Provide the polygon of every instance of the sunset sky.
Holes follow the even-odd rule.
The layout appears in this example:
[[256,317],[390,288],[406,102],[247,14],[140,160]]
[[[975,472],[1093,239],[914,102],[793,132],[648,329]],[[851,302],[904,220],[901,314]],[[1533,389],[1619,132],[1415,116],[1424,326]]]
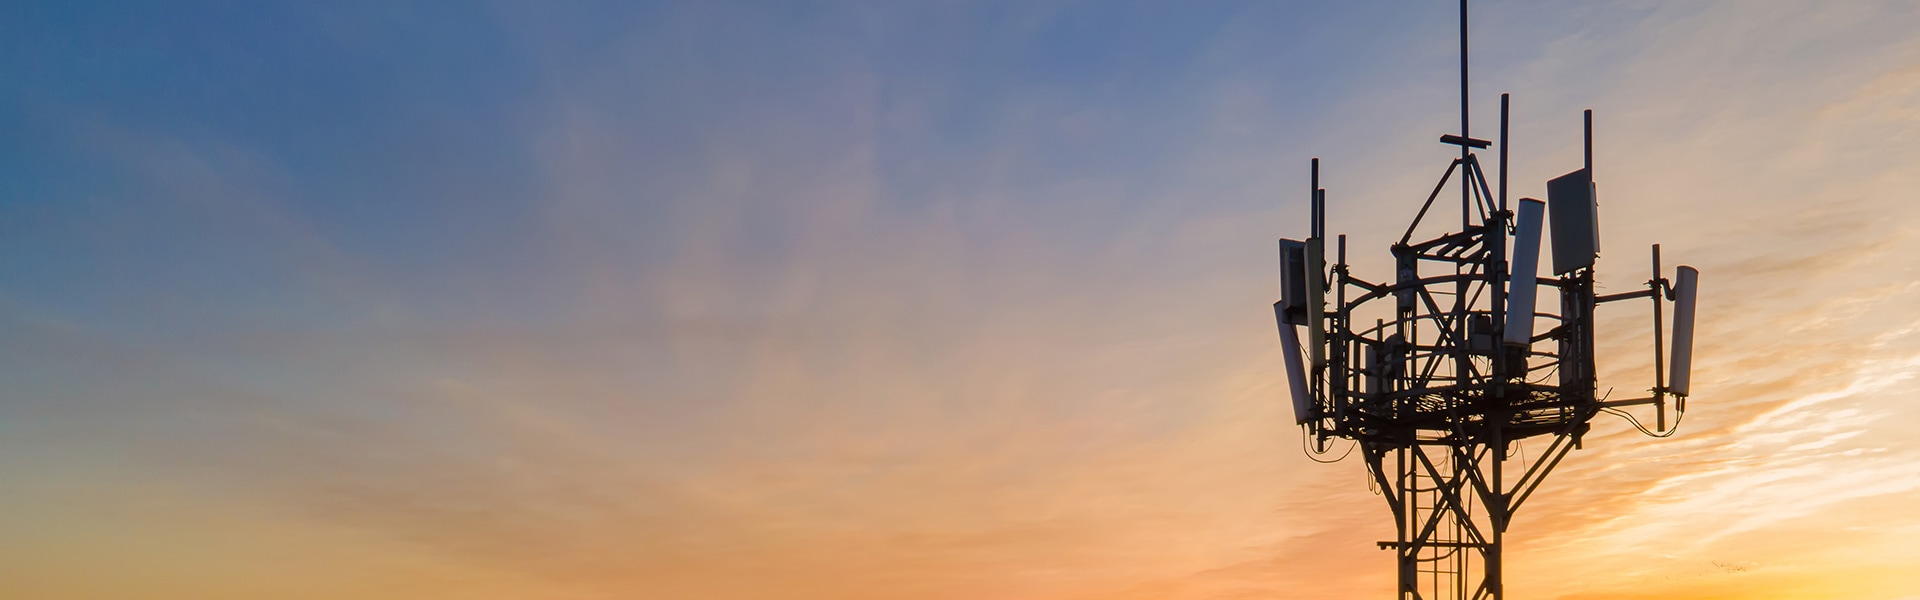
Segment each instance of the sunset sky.
[[[0,597],[28,599],[322,599],[1161,600],[1390,597],[1392,520],[1356,456],[1330,466],[1309,461],[1293,426],[1273,318],[1276,238],[1306,236],[1308,159],[1321,157],[1332,232],[1349,234],[1357,276],[1384,279],[1396,239],[1457,149],[1434,141],[1458,128],[1457,5],[1450,0],[1388,3],[1136,2],[10,2],[0,9]],[[1920,3],[1488,0],[1473,5],[1475,137],[1492,136],[1500,91],[1513,93],[1512,195],[1544,197],[1546,180],[1580,166],[1580,110],[1595,110],[1604,292],[1637,289],[1647,277],[1647,245],[1703,272],[1694,395],[1677,436],[1651,440],[1607,416],[1518,515],[1507,539],[1511,598],[1920,598],[1920,193]],[[1643,305],[1602,313],[1602,389],[1644,390],[1652,352]]]

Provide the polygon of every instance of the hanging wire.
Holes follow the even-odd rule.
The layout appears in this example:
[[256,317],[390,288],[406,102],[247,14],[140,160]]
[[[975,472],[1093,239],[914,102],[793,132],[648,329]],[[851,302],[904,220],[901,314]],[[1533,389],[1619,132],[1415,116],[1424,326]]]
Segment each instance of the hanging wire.
[[1331,460],[1323,460],[1316,457],[1328,454],[1331,452],[1314,452],[1309,445],[1308,438],[1312,436],[1306,429],[1306,424],[1301,424],[1302,432],[1301,441],[1303,453],[1311,460],[1318,463],[1327,464],[1335,463],[1345,459],[1358,445],[1358,441],[1354,441],[1345,452],[1338,457]]
[[1602,407],[1602,411],[1624,418],[1636,429],[1643,434],[1655,438],[1667,438],[1672,436],[1678,429],[1684,417],[1684,411],[1676,411],[1674,423],[1663,434],[1648,429],[1631,414],[1617,409]]
[[[1633,427],[1643,434],[1655,438],[1668,438],[1676,432],[1684,415],[1684,411],[1676,411],[1675,423],[1662,434],[1648,429],[1632,415],[1625,411],[1602,406],[1600,410],[1627,420]],[[1614,389],[1610,387],[1605,395],[1601,396],[1598,400],[1605,401],[1611,394]]]

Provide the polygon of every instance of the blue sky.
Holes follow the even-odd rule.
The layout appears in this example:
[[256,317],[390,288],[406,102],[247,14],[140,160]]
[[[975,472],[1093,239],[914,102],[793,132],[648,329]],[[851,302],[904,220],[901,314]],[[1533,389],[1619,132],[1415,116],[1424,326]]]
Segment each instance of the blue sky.
[[[537,598],[807,598],[1094,598],[1345,597],[1387,589],[1388,564],[1371,546],[1391,526],[1355,464],[1313,465],[1298,453],[1272,328],[1273,238],[1302,236],[1308,159],[1322,156],[1333,230],[1351,234],[1357,271],[1373,273],[1454,150],[1433,140],[1457,128],[1457,5],[1033,3],[12,4],[0,17],[0,351],[0,530],[5,596]],[[1513,589],[1545,597],[1563,576],[1606,598],[1622,573],[1674,582],[1671,594],[1890,597],[1913,594],[1903,497],[1920,487],[1903,384],[1920,371],[1912,270],[1920,15],[1904,3],[1476,3],[1473,133],[1490,137],[1500,91],[1514,92],[1514,195],[1543,195],[1545,180],[1578,166],[1579,111],[1595,108],[1607,285],[1643,279],[1646,244],[1702,269],[1705,303],[1694,418],[1675,440],[1645,441],[1613,422],[1515,526]],[[1604,373],[1632,389],[1645,343],[1623,316]]]

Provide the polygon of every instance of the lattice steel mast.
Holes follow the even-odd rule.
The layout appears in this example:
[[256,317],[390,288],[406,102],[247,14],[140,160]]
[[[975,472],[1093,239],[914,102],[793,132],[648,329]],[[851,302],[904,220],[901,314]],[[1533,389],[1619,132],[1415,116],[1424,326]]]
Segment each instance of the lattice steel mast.
[[[1588,430],[1595,414],[1650,405],[1658,416],[1652,435],[1668,435],[1667,412],[1683,413],[1688,392],[1696,270],[1682,265],[1673,282],[1662,276],[1658,245],[1652,247],[1652,275],[1643,290],[1599,297],[1594,292],[1594,263],[1599,246],[1592,158],[1592,111],[1585,111],[1585,165],[1549,182],[1549,202],[1522,198],[1516,212],[1507,205],[1508,96],[1502,93],[1496,194],[1476,153],[1495,144],[1469,136],[1467,4],[1461,1],[1461,130],[1440,139],[1461,149],[1392,251],[1397,271],[1391,284],[1353,277],[1346,260],[1345,235],[1338,236],[1335,261],[1328,267],[1325,254],[1325,190],[1320,187],[1318,158],[1312,160],[1310,236],[1304,241],[1281,240],[1282,300],[1275,304],[1297,420],[1320,450],[1336,436],[1354,440],[1395,518],[1397,538],[1378,545],[1395,551],[1399,598],[1502,598],[1502,543],[1511,518]],[[1596,396],[1594,312],[1598,305],[1636,299],[1652,301],[1655,337],[1654,384],[1645,398],[1606,401]],[[1414,233],[1457,173],[1461,197],[1460,230],[1413,242]],[[1552,439],[1546,451],[1509,483],[1504,472],[1512,443],[1540,435]],[[1553,277],[1537,277],[1542,222],[1551,206]],[[1664,354],[1663,310],[1667,300],[1675,303],[1671,357]],[[1538,312],[1536,298],[1541,287],[1559,291],[1558,312]],[[1296,328],[1308,329],[1304,345]]]

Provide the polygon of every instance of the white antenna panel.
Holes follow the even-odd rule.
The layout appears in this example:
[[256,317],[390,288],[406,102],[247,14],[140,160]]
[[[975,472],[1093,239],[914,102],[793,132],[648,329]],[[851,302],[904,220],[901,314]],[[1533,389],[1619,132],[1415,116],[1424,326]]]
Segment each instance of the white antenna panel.
[[1276,303],[1275,309],[1283,351],[1283,360],[1287,374],[1293,406],[1297,424],[1304,424],[1314,419],[1312,400],[1308,390],[1305,368],[1303,362],[1299,337],[1294,325],[1287,322],[1282,304]]
[[1509,291],[1506,308],[1504,335],[1504,344],[1523,347],[1531,346],[1537,299],[1537,274],[1545,203],[1533,198],[1524,198],[1519,201],[1514,245],[1509,277]]
[[1681,396],[1689,396],[1691,356],[1695,320],[1698,270],[1689,266],[1679,266],[1677,270],[1676,280],[1673,290],[1675,305],[1670,370],[1669,392]]

